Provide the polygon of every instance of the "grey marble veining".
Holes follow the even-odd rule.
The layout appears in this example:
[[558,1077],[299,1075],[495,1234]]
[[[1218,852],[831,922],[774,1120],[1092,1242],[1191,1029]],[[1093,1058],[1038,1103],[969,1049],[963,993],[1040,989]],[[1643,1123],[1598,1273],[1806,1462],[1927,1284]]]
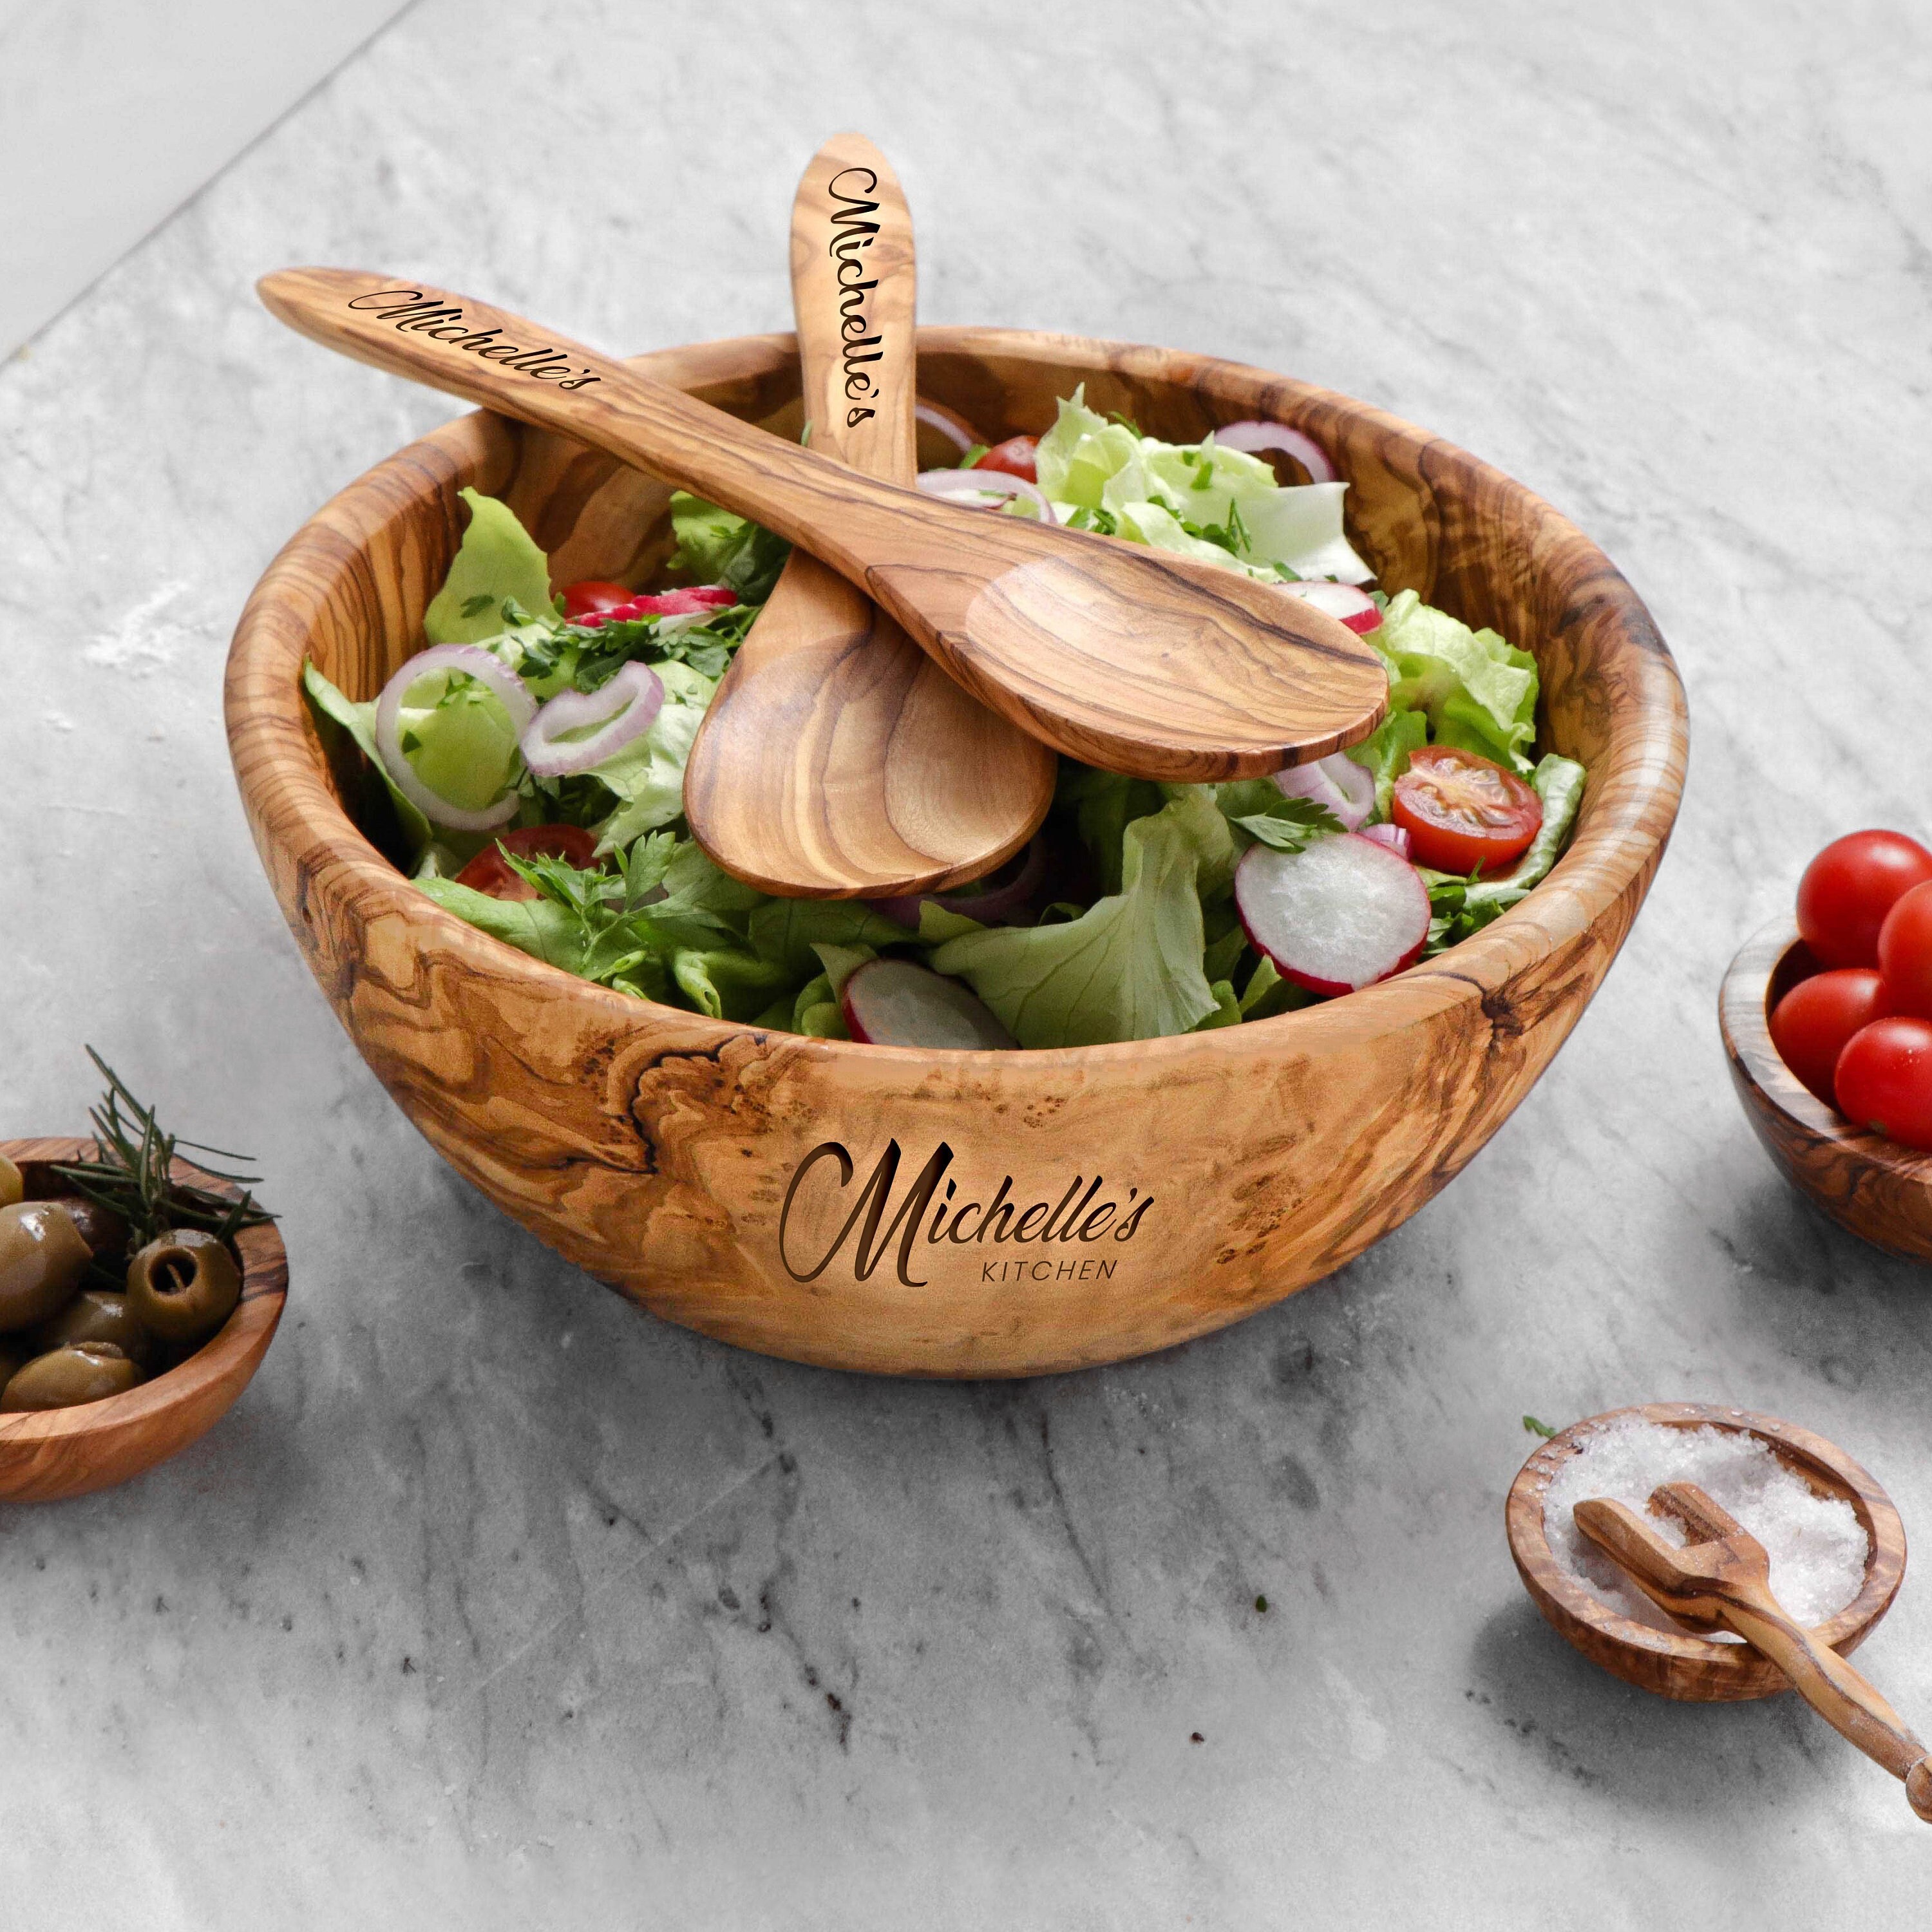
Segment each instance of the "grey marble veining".
[[[0,1922],[47,1930],[335,1926],[871,1928],[1740,1925],[1922,1924],[1928,1845],[1894,1786],[1789,1701],[1701,1709],[1655,1701],[1594,1671],[1540,1624],[1513,1575],[1499,1522],[1527,1410],[1558,1420],[1636,1399],[1720,1398],[1796,1418],[1852,1449],[1932,1534],[1932,1273],[1880,1257],[1814,1216],[1774,1179],[1730,1096],[1713,1016],[1721,968],[1827,836],[1865,822],[1925,829],[1926,450],[1932,446],[1932,27],[1907,6],[1040,8],[424,1],[0,372],[0,946],[10,994],[0,1053],[0,1133],[77,1126],[91,1040],[191,1132],[255,1150],[286,1222],[295,1283],[283,1334],[235,1413],[191,1453],[120,1492],[0,1516]],[[1048,326],[1208,349],[1307,375],[1438,428],[1539,488],[1606,544],[1648,600],[1685,673],[1694,719],[1692,780],[1675,844],[1624,958],[1546,1078],[1445,1196],[1345,1273],[1231,1331],[1148,1362],[1019,1386],[897,1385],[766,1362],[650,1322],[562,1263],[458,1183],[404,1124],[333,1023],[280,923],[235,802],[218,707],[226,633],[273,550],[334,488],[447,412],[443,403],[289,338],[250,300],[252,278],[288,261],[396,264],[625,348],[784,325],[785,213],[803,159],[837,125],[862,125],[896,158],[919,222],[928,317]],[[1862,1660],[1905,1713],[1932,1724],[1932,1585],[1916,1574]]]

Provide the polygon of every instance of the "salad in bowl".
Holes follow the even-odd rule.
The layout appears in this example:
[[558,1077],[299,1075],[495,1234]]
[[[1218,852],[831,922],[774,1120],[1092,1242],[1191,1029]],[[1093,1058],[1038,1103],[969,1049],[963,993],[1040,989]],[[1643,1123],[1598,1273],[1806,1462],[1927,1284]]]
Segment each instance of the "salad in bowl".
[[1556,863],[1576,818],[1586,773],[1573,759],[1534,752],[1539,677],[1530,654],[1374,578],[1344,532],[1345,483],[1316,443],[1286,425],[1250,421],[1178,446],[1090,409],[1076,390],[1046,434],[987,446],[952,412],[921,405],[924,438],[956,460],[921,473],[922,488],[1210,560],[1312,601],[1371,642],[1389,671],[1390,711],[1372,736],[1349,750],[1266,778],[1214,784],[1153,784],[1060,760],[1054,809],[1033,843],[992,878],[938,896],[868,902],[774,898],[721,871],[692,838],[682,813],[683,769],[706,709],[784,566],[786,544],[754,524],[682,494],[672,499],[676,550],[655,590],[590,580],[554,586],[546,556],[503,502],[466,489],[470,521],[424,626],[425,643],[368,702],[353,702],[309,662],[304,679],[314,710],[354,738],[387,800],[384,841],[426,895],[475,927],[552,965],[632,995],[769,1030],[896,1046],[1036,1049],[1131,1041],[1241,1024],[1355,991],[1460,942],[1529,892]]

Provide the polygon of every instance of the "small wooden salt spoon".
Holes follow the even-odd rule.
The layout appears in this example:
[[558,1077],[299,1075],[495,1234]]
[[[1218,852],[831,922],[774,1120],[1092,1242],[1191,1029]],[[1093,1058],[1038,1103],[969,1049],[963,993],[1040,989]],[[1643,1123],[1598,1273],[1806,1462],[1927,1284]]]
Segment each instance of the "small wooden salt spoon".
[[1174,553],[962,506],[856,473],[823,454],[799,448],[508,313],[467,298],[353,271],[302,268],[266,276],[257,286],[266,305],[289,326],[345,354],[592,445],[758,521],[819,556],[882,605],[971,693],[1034,736],[1083,761],[1134,776],[1196,782],[1259,776],[1360,742],[1385,713],[1388,682],[1379,657],[1362,638],[1280,588]]
[[[885,898],[945,889],[988,873],[1028,840],[1052,804],[1056,766],[1050,749],[970,697],[876,604],[806,550],[796,548],[707,711],[687,761],[683,796],[692,832],[714,862],[769,892],[790,896]],[[881,154],[862,136],[848,133],[826,142],[804,172],[793,207],[790,267],[810,447],[868,474],[905,484],[916,475],[915,268],[911,223],[899,185]],[[868,360],[848,366],[844,357],[855,338]]]
[[1924,1745],[1862,1675],[1790,1616],[1770,1591],[1768,1558],[1763,1546],[1700,1488],[1690,1484],[1668,1484],[1653,1491],[1649,1507],[1680,1520],[1692,1540],[1684,1548],[1672,1547],[1628,1507],[1610,1499],[1588,1498],[1574,1508],[1577,1528],[1620,1564],[1648,1596],[1678,1622],[1696,1631],[1728,1628],[1777,1665],[1806,1701],[1849,1741],[1904,1783],[1908,1799],[1918,1816],[1932,1822],[1932,1760]]

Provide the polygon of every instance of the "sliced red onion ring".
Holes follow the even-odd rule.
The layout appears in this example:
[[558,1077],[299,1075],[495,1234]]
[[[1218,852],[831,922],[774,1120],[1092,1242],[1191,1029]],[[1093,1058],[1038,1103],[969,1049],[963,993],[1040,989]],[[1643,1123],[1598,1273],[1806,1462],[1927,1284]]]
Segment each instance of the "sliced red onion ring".
[[946,408],[919,398],[915,403],[915,420],[932,428],[954,445],[962,456],[980,441],[963,418]]
[[991,925],[1002,923],[1028,904],[1046,878],[1049,856],[1044,836],[1036,834],[1026,848],[981,881],[980,892],[901,896],[866,902],[870,909],[914,932],[919,928],[921,905],[928,901],[939,908]]
[[1411,835],[1406,828],[1388,823],[1361,826],[1360,836],[1375,842],[1387,846],[1405,859],[1412,859]]
[[[1038,520],[1050,524],[1058,521],[1052,505],[1037,485],[1003,472],[941,468],[920,472],[915,481],[921,490],[942,498],[992,494],[1004,497],[1023,496],[1034,504]],[[1004,505],[986,505],[980,507],[1002,509]]]
[[432,646],[409,659],[386,683],[378,701],[374,738],[382,764],[397,788],[432,822],[452,830],[490,830],[514,815],[519,800],[514,788],[488,806],[473,810],[458,806],[429,788],[418,776],[400,746],[400,717],[404,698],[416,683],[440,671],[466,675],[484,685],[505,707],[514,733],[520,735],[536,716],[536,706],[522,679],[494,655],[476,644],[455,644]]
[[1218,428],[1214,432],[1214,441],[1222,447],[1252,454],[1264,451],[1280,451],[1300,464],[1316,484],[1337,481],[1337,473],[1330,460],[1320,446],[1306,434],[1280,423],[1255,419]]
[[[642,735],[655,720],[665,699],[662,682],[650,667],[634,661],[624,665],[604,688],[592,694],[567,689],[550,699],[527,724],[519,739],[526,765],[533,775],[550,778],[590,770]],[[560,741],[560,734],[598,726],[586,736]]]
[[1286,769],[1274,774],[1274,782],[1284,796],[1306,797],[1324,807],[1350,832],[1361,826],[1375,808],[1376,784],[1372,774],[1343,753],[1336,753],[1312,763]]

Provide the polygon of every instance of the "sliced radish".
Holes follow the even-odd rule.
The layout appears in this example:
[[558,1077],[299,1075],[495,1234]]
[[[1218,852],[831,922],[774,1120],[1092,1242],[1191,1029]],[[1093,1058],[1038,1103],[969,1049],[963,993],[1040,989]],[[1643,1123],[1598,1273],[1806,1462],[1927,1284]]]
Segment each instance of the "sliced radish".
[[1357,586],[1312,578],[1283,584],[1287,592],[1314,605],[1357,633],[1366,633],[1379,628],[1383,620],[1382,612],[1366,592]]
[[1387,978],[1414,962],[1427,938],[1431,910],[1426,888],[1413,866],[1384,844],[1355,833],[1318,839],[1300,852],[1290,854],[1258,843],[1241,860],[1235,878],[1236,906],[1250,941],[1289,980],[1319,994],[1342,994]]
[[1343,753],[1334,753],[1314,763],[1287,768],[1274,774],[1274,782],[1285,796],[1309,798],[1330,812],[1346,830],[1353,831],[1363,824],[1374,808],[1376,788],[1372,775]]
[[845,981],[841,1004],[848,1033],[855,1042],[890,1046],[974,1049],[1014,1049],[1018,1043],[989,1009],[962,983],[907,960],[878,958],[859,967]]
[[1360,836],[1385,846],[1406,860],[1412,860],[1412,843],[1410,833],[1406,828],[1388,822],[1360,827]]

